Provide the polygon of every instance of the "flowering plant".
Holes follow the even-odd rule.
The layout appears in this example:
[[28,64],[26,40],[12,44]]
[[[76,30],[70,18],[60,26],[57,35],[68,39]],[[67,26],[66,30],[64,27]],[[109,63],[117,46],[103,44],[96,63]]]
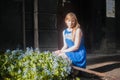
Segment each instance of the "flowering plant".
[[71,71],[71,67],[70,65],[71,63],[61,57],[56,56],[52,54],[52,53],[48,51],[49,52],[40,52],[40,51],[36,49],[37,50],[33,50],[32,48],[27,48],[25,51],[17,49],[15,50],[8,50],[4,53],[6,54],[0,55],[0,73],[1,71],[0,75],[3,79],[8,80],[66,80],[68,79],[68,75],[69,75]]

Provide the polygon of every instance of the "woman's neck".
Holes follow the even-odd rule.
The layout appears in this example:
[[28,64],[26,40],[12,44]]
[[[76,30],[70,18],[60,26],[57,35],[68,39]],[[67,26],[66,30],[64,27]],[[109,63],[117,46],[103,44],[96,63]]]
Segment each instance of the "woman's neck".
[[71,31],[73,30],[73,28],[69,28],[66,30]]

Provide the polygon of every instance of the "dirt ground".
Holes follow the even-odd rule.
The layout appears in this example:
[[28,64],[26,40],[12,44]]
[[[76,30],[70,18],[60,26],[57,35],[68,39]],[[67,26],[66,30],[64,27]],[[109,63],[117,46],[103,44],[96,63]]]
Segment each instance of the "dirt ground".
[[95,55],[88,55],[87,58],[87,69],[88,69],[99,72],[104,73],[105,73],[105,76],[104,77],[100,77],[96,75],[87,73],[85,72],[80,72],[76,75],[81,78],[79,79],[82,80],[120,80],[120,54],[108,54],[110,55],[106,54],[101,54],[103,55],[95,54],[97,55],[93,54]]
[[91,74],[87,74],[86,76],[86,73],[83,73],[85,74],[80,76],[80,80],[120,80],[120,68],[115,68],[117,69],[114,69],[110,71],[106,72],[106,76],[105,77],[101,77]]
[[[116,68],[110,71],[106,72],[107,75],[112,76],[115,80],[119,80],[120,78],[120,68]],[[120,65],[119,64],[119,66],[120,66]]]

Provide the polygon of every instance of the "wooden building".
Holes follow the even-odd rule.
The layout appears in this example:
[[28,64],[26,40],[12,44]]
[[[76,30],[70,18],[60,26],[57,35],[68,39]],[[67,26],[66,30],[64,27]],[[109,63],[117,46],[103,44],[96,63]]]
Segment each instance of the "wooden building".
[[[88,51],[88,52],[93,53],[95,52],[104,53],[119,52],[120,50],[120,22],[120,1],[118,0],[0,0],[0,51],[8,49],[12,49],[19,48],[24,49],[27,47],[31,47],[35,48],[39,46],[40,50],[48,50],[52,51],[53,50],[60,49],[62,46],[62,30],[65,28],[64,19],[66,13],[71,11],[75,13],[77,13],[76,14],[81,25],[83,29],[85,38],[85,44]],[[112,10],[112,14],[106,13]]]

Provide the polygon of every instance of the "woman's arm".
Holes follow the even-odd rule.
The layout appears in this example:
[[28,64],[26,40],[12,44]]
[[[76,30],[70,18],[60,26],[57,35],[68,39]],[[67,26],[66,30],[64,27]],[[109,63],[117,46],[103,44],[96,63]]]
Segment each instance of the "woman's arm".
[[64,30],[62,35],[63,37],[63,48],[62,46],[61,50],[59,50],[53,51],[58,54],[63,53],[62,51],[66,49],[67,49],[67,45],[65,41],[65,39]]
[[61,52],[66,53],[64,52],[69,52],[78,50],[79,47],[81,42],[82,33],[80,28],[78,28],[75,33],[75,37],[74,46],[71,47],[67,49],[62,50]]

